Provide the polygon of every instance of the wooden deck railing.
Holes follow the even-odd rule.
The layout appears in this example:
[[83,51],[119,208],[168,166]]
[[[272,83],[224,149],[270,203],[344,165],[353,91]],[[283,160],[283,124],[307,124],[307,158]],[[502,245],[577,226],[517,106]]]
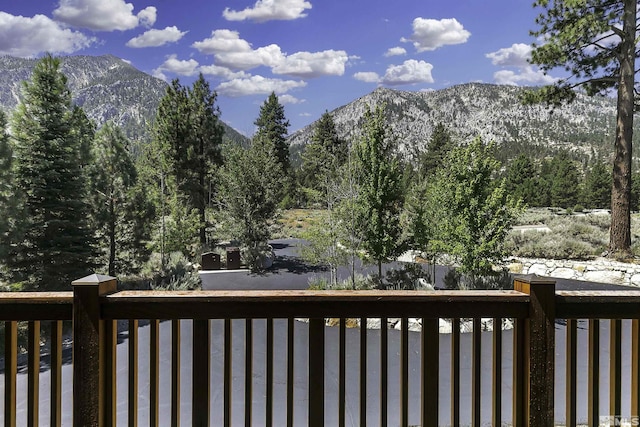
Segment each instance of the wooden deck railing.
[[[137,426],[139,395],[139,352],[148,352],[148,390],[145,394],[150,425],[180,425],[184,391],[181,387],[182,357],[192,358],[189,426],[209,426],[212,421],[212,349],[222,361],[222,382],[214,386],[221,391],[223,405],[215,425],[274,425],[274,410],[286,408],[285,425],[324,426],[327,418],[336,419],[339,426],[349,425],[347,387],[354,363],[358,365],[358,413],[349,415],[361,426],[384,425],[398,413],[397,425],[411,425],[409,409],[419,407],[419,426],[461,425],[461,406],[471,405],[471,425],[480,427],[489,400],[492,425],[554,426],[556,382],[556,319],[566,319],[566,350],[566,425],[577,425],[577,377],[588,374],[588,424],[597,427],[601,415],[621,415],[624,399],[630,398],[630,414],[637,414],[640,406],[640,371],[638,353],[640,342],[640,292],[556,292],[553,280],[531,277],[516,279],[514,291],[444,291],[430,292],[398,291],[201,291],[195,292],[115,291],[116,279],[94,275],[74,282],[73,293],[0,293],[0,321],[5,321],[4,388],[4,426],[17,426],[18,321],[28,321],[27,402],[27,425],[62,425],[62,321],[73,319],[73,426],[113,426],[118,418],[128,426]],[[51,320],[49,422],[39,421],[40,323]],[[600,382],[601,350],[599,319],[612,319],[610,329],[609,412],[600,415]],[[337,395],[326,394],[325,318],[337,318]],[[257,350],[254,337],[256,319],[264,319],[264,408],[255,413],[254,360]],[[306,419],[293,412],[299,397],[296,391],[300,346],[295,344],[298,327],[308,332],[308,356],[305,361],[307,402]],[[461,352],[461,319],[472,319],[470,402],[461,399],[462,363],[466,363]],[[347,359],[347,319],[360,319],[361,326],[376,317],[383,325],[373,341],[365,326],[359,329],[356,363]],[[512,339],[504,341],[502,328],[494,328],[491,341],[490,373],[482,370],[484,340],[480,321],[492,317],[494,325],[501,325],[504,319],[513,319]],[[578,319],[589,319],[588,372],[578,372]],[[170,373],[161,372],[160,319],[171,320]],[[451,319],[450,360],[443,364],[440,345],[439,319]],[[160,377],[169,376],[170,419],[160,419]],[[128,320],[128,345],[125,361],[117,358],[118,320]],[[397,384],[390,384],[389,353],[399,360],[398,408],[388,406]],[[386,325],[389,318],[400,318],[399,348],[389,348],[390,336]],[[630,354],[622,356],[622,322],[618,319],[632,319]],[[192,335],[191,355],[181,355],[183,320],[190,320]],[[409,318],[422,319],[419,347],[410,349]],[[234,337],[243,332],[244,366],[233,365]],[[623,396],[622,357],[631,359],[630,396]],[[116,371],[119,365],[127,366],[126,395],[117,395]],[[138,340],[138,320],[149,321],[149,348],[143,349]],[[211,319],[222,319],[220,348],[213,348]],[[234,373],[243,368],[242,400],[232,392]],[[275,391],[274,365],[282,367],[286,386]],[[449,390],[443,390],[439,378],[445,366],[450,366]],[[439,402],[450,393],[449,415],[442,417]],[[368,383],[370,369],[379,370],[379,384]],[[125,419],[117,414],[118,403],[127,401]],[[509,419],[504,418],[504,398],[510,395]],[[420,357],[416,374],[411,369],[414,351]],[[491,380],[491,394],[482,392],[482,383]],[[380,347],[374,360],[368,354],[378,341]],[[274,339],[275,331],[284,333],[284,344]],[[409,392],[414,381],[419,381],[418,394]],[[374,391],[377,411],[369,411]],[[506,365],[511,365],[511,378],[504,378]],[[510,344],[512,359],[502,357]],[[310,319],[308,326],[294,320],[300,318]],[[332,408],[335,401],[335,413],[325,413],[325,407]],[[241,415],[231,412],[242,407]]]

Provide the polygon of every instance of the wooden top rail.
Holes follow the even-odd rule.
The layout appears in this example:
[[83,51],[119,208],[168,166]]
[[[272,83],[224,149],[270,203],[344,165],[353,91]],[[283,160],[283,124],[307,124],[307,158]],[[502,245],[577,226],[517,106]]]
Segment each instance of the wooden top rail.
[[0,295],[0,321],[71,320],[72,318],[73,292],[2,292]]
[[529,296],[515,291],[328,291],[305,291],[124,291],[101,297],[101,314],[104,319],[190,319],[328,317],[423,317],[427,318],[450,317],[507,317],[524,318],[529,315]]
[[640,319],[640,291],[557,291],[555,300],[556,306],[556,318],[573,319]]

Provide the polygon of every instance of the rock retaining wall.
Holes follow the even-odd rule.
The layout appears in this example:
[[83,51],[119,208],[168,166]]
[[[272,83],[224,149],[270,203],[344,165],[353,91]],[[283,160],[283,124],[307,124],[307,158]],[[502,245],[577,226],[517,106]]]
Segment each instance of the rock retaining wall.
[[522,274],[535,274],[540,276],[605,283],[636,286],[640,287],[640,265],[612,261],[604,259],[600,259],[589,261],[555,260],[543,259],[511,258],[507,264],[507,268],[511,273]]

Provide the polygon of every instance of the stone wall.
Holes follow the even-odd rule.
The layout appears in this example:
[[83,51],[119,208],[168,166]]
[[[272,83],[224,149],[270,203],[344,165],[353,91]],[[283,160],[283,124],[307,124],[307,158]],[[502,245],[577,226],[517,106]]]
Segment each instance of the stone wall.
[[544,276],[564,279],[581,280],[595,282],[616,284],[623,285],[640,286],[640,265],[627,263],[617,262],[604,259],[600,259],[589,261],[556,260],[542,259],[512,258],[508,261],[507,266],[510,272],[520,274],[535,274],[540,276]]

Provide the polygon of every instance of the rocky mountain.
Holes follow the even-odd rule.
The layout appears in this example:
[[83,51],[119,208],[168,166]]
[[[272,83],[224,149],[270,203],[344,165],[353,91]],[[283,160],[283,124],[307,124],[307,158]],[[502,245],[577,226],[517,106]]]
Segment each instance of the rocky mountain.
[[[357,138],[366,106],[384,105],[386,117],[403,153],[410,156],[425,148],[436,124],[440,121],[447,126],[456,141],[461,144],[479,136],[485,141],[495,141],[499,146],[503,158],[511,158],[522,152],[527,152],[538,156],[552,154],[556,149],[567,148],[580,157],[589,156],[595,153],[606,155],[611,154],[615,129],[615,100],[603,97],[589,97],[580,93],[574,103],[552,110],[543,105],[525,106],[520,103],[519,96],[524,88],[488,84],[470,83],[435,91],[413,92],[379,88],[367,95],[331,112],[339,135],[350,140]],[[315,122],[290,136],[289,140],[295,153],[301,151],[303,146],[311,141]]]
[[[70,56],[61,58],[61,71],[68,77],[68,85],[72,93],[73,101],[84,109],[87,115],[100,126],[108,120],[112,120],[123,128],[129,138],[138,142],[144,141],[148,134],[150,125],[153,121],[159,102],[165,93],[167,83],[136,69],[125,61],[111,55],[102,56]],[[22,82],[29,79],[37,60],[2,56],[0,60],[0,108],[10,113],[20,102]],[[226,137],[235,142],[244,143],[247,138],[223,123]]]

